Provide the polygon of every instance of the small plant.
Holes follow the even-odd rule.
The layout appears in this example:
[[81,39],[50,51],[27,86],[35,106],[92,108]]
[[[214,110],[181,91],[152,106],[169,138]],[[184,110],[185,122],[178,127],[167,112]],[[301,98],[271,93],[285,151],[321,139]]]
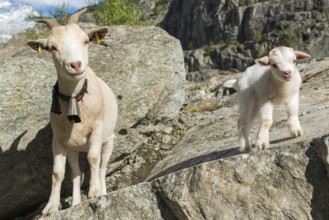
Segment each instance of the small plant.
[[105,0],[105,1],[98,5],[97,6],[94,12],[95,14],[98,18],[95,22],[99,25],[141,25],[146,24],[141,22],[140,23],[139,18],[141,13],[139,8],[138,7],[135,3],[130,3],[126,0]]
[[283,4],[287,4],[290,3],[291,0],[281,0],[282,5]]
[[316,26],[319,31],[323,31],[326,27],[327,26],[323,23],[321,23]]
[[262,42],[267,41],[267,36],[261,32],[257,32],[255,33],[254,42],[256,44],[258,44]]
[[256,43],[257,44],[261,42],[262,37],[262,33],[260,32],[256,32],[254,39],[254,43]]
[[66,24],[69,16],[68,9],[68,5],[64,3],[61,5],[59,5],[54,8],[49,10],[49,14],[51,18],[57,19],[58,22],[63,25]]
[[30,39],[31,40],[35,40],[39,38],[45,38],[50,35],[50,30],[48,29],[43,29],[39,31],[35,31],[34,29],[29,29],[25,31],[25,34],[26,38]]
[[211,47],[206,47],[204,50],[204,56],[206,57],[211,55]]
[[194,50],[194,46],[192,41],[189,41],[188,45],[187,46],[187,50]]
[[260,46],[257,51],[257,55],[258,57],[262,57],[266,55],[267,53],[266,49],[262,46]]
[[297,43],[298,39],[296,35],[293,30],[289,29],[290,30],[287,30],[286,34],[283,39],[282,42],[283,40],[284,45],[291,46],[289,47],[294,47]]
[[238,5],[240,7],[248,5],[247,4],[247,0],[239,0]]

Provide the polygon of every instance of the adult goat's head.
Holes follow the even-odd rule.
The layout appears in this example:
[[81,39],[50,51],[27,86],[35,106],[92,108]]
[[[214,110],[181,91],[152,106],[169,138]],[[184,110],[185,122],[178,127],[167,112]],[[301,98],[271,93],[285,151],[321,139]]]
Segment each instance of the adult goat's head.
[[28,41],[27,44],[34,50],[41,52],[42,49],[51,52],[59,77],[61,77],[72,80],[77,79],[81,79],[84,75],[84,73],[88,65],[88,42],[103,39],[108,31],[106,27],[99,28],[88,33],[84,32],[77,24],[80,16],[87,11],[87,9],[83,9],[70,16],[67,25],[63,26],[59,25],[55,19],[40,19],[35,21],[38,22],[47,24],[51,29],[51,33],[47,39],[41,39]]

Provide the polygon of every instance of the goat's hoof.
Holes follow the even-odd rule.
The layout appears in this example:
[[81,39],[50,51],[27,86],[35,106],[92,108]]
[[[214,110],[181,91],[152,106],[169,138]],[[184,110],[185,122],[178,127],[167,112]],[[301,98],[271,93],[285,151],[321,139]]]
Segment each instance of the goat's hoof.
[[268,148],[269,146],[269,142],[261,141],[260,140],[257,144],[258,149],[260,150],[264,150]]
[[81,203],[81,199],[79,200],[73,200],[72,203],[72,207],[73,207],[80,204]]
[[47,204],[43,210],[42,213],[42,217],[45,217],[54,212],[57,212],[59,209],[59,204],[55,203],[56,204],[52,203],[47,203]]
[[92,188],[91,188],[88,193],[88,197],[89,199],[94,198],[96,198],[102,196],[102,193],[100,189]]
[[250,146],[246,146],[244,147],[240,147],[239,150],[241,153],[247,153],[251,152],[251,147]]
[[291,130],[290,132],[292,137],[296,138],[299,137],[303,136],[304,134],[302,129],[294,129],[296,130]]

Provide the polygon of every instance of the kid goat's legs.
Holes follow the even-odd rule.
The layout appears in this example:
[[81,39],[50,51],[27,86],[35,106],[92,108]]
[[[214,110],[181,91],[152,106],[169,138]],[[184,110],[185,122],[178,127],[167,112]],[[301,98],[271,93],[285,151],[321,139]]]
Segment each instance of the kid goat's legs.
[[246,94],[248,95],[242,94],[239,98],[239,109],[240,115],[238,121],[239,138],[240,152],[246,153],[251,151],[251,147],[249,139],[249,131],[251,126],[252,120],[252,111],[254,107],[254,100],[247,92]]

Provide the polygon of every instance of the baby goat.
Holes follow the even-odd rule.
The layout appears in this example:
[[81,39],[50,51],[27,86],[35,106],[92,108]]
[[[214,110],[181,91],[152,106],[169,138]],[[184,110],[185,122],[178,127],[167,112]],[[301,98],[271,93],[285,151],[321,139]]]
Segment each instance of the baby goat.
[[28,41],[27,44],[33,49],[40,52],[43,49],[49,51],[52,55],[57,72],[58,79],[53,91],[53,102],[50,117],[50,121],[53,132],[52,146],[54,159],[53,162],[52,187],[49,200],[42,212],[43,216],[58,210],[60,203],[60,191],[65,171],[66,155],[71,166],[73,186],[73,200],[72,205],[75,206],[81,202],[80,191],[81,172],[79,166],[79,152],[87,152],[87,156],[91,173],[88,197],[93,198],[106,194],[106,188],[105,177],[107,164],[109,160],[113,149],[114,131],[117,118],[117,105],[115,97],[111,90],[104,81],[97,77],[88,65],[88,42],[98,40],[104,38],[109,29],[105,28],[101,28],[86,34],[77,24],[80,15],[86,12],[86,8],[74,14],[69,18],[68,25],[64,26],[60,26],[56,20],[47,19],[37,20],[37,22],[44,23],[51,27],[52,31],[48,39],[41,39],[34,41]]
[[251,152],[251,146],[249,140],[249,133],[252,122],[260,112],[261,124],[257,138],[256,145],[260,150],[269,147],[269,129],[273,123],[272,114],[274,104],[285,104],[288,116],[288,126],[292,137],[298,137],[304,135],[298,118],[299,96],[299,90],[302,82],[299,71],[296,67],[296,61],[306,60],[312,58],[307,54],[299,51],[295,51],[291,48],[285,47],[277,47],[272,50],[269,55],[256,60],[256,64],[246,69],[237,80],[228,80],[223,85],[224,88],[235,88],[238,92],[239,109],[240,115],[238,121],[239,138],[240,152]]

